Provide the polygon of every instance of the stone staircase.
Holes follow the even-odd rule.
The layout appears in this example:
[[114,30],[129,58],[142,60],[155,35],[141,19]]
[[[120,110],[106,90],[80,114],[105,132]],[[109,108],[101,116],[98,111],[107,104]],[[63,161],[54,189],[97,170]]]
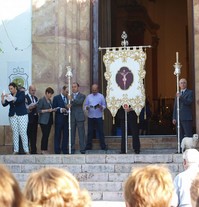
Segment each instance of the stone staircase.
[[103,154],[101,150],[92,150],[92,153],[83,155],[82,154],[66,155],[0,155],[0,162],[6,165],[13,173],[20,184],[21,187],[23,188],[28,177],[30,173],[41,168],[48,167],[57,167],[65,169],[71,172],[79,181],[82,188],[86,188],[90,193],[94,201],[122,201],[123,199],[122,193],[123,189],[123,184],[129,174],[133,168],[150,164],[163,164],[167,166],[170,170],[173,176],[182,171],[182,154],[174,154],[165,150],[160,152],[158,151],[154,151],[153,154],[129,154],[115,154],[109,153],[109,150]]
[[[177,140],[175,135],[146,135],[144,136],[140,136],[141,147],[142,153],[150,152],[156,150],[165,150],[169,149],[173,151],[176,151],[177,147]],[[109,153],[118,153],[120,152],[121,144],[121,137],[113,136],[107,136],[105,137],[106,145],[107,143],[109,149]],[[12,144],[12,140],[10,137],[10,141],[8,143],[4,142],[1,138],[0,141],[3,143],[0,143],[0,154],[12,154],[12,148],[13,148]],[[94,150],[98,150],[100,149],[99,140],[97,139],[93,139],[93,148]],[[49,138],[49,145],[48,149],[50,154],[53,154],[53,138]],[[130,136],[128,139],[128,148],[131,154],[132,146],[132,139]],[[39,150],[41,141],[39,136],[38,135],[37,145]],[[87,153],[105,153],[102,151],[91,151]],[[76,140],[76,149],[79,149],[78,142],[78,137]],[[79,153],[78,151],[75,153]],[[37,152],[40,153],[39,151]]]
[[[140,135],[141,149],[144,151],[148,150],[165,149],[177,149],[177,140],[176,135]],[[108,145],[109,150],[114,150],[117,152],[119,152],[121,147],[121,137],[106,136],[105,140],[107,145]],[[98,150],[100,149],[99,140],[97,139],[93,139],[93,148],[94,150]],[[132,150],[132,137],[129,136],[128,139],[128,149]],[[78,149],[78,146],[77,147]]]
[[9,154],[0,155],[0,162],[6,165],[13,173],[19,182],[21,187],[23,188],[30,173],[41,168],[48,167],[57,167],[65,169],[71,172],[79,181],[82,188],[86,188],[90,193],[94,201],[123,201],[122,191],[124,182],[133,168],[150,164],[162,164],[167,166],[170,170],[173,176],[182,171],[183,170],[182,161],[182,154],[174,154],[177,150],[177,141],[176,136],[166,135],[150,135],[145,136],[140,136],[141,146],[141,153],[138,155],[132,151],[132,138],[128,139],[128,154],[119,154],[121,138],[117,137],[106,137],[106,142],[109,148],[107,151],[99,150],[99,140],[95,139],[93,141],[93,150],[87,151],[86,154],[82,154],[77,150],[75,154],[71,155],[56,155],[52,154],[46,155],[7,155]]

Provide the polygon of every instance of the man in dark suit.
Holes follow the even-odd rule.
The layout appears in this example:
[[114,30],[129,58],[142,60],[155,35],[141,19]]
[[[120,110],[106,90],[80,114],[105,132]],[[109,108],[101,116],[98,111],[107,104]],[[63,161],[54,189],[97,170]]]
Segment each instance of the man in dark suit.
[[83,103],[85,99],[85,95],[79,92],[79,85],[78,83],[74,83],[72,84],[72,88],[71,105],[72,103],[71,110],[71,121],[72,127],[71,125],[72,130],[71,135],[71,153],[74,154],[75,152],[75,141],[76,131],[76,127],[78,128],[79,142],[80,152],[83,154],[85,154],[85,128],[84,124],[85,120],[85,117],[83,109]]
[[36,88],[34,85],[30,85],[29,88],[29,92],[26,96],[26,103],[28,111],[28,127],[27,131],[28,139],[30,146],[31,154],[37,154],[37,146],[36,148],[37,141],[37,137],[38,119],[37,106],[38,98],[35,96]]
[[130,107],[126,109],[121,106],[117,113],[117,117],[120,121],[121,128],[122,132],[121,147],[121,154],[124,154],[125,152],[125,110],[127,111],[127,127],[128,131],[132,134],[132,146],[134,150],[135,153],[138,154],[140,153],[140,147],[139,130],[139,126],[137,120],[137,116],[134,110]]
[[172,121],[175,126],[177,123],[177,97],[179,97],[179,110],[180,128],[180,143],[185,136],[190,137],[192,137],[193,134],[192,129],[192,121],[193,123],[192,112],[193,95],[193,91],[188,89],[187,88],[187,80],[183,78],[179,81],[180,92],[176,94],[173,113],[173,119]]
[[56,112],[55,113],[55,125],[54,144],[54,150],[55,154],[60,154],[62,150],[63,155],[64,154],[67,154],[68,142],[68,112],[67,114],[68,106],[68,99],[67,94],[68,96],[68,90],[66,86],[63,86],[61,94],[58,95],[54,97],[53,102],[53,108],[57,108]]

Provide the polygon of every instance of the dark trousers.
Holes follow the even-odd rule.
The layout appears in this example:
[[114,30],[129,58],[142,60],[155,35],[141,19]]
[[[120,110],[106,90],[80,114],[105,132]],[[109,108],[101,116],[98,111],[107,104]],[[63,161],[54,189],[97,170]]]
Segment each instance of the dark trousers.
[[62,150],[63,154],[67,154],[68,142],[68,121],[66,120],[64,120],[63,123],[55,123],[55,127],[54,142],[54,150],[55,154],[60,154]]
[[42,133],[41,146],[41,150],[48,150],[48,140],[51,129],[52,124],[50,123],[46,124],[40,124],[41,129]]
[[103,122],[102,118],[88,118],[88,133],[87,140],[86,149],[92,149],[92,144],[93,132],[95,128],[93,127],[96,127],[96,130],[98,133],[100,144],[102,150],[106,149],[106,146],[104,137],[103,126]]
[[84,121],[77,121],[75,120],[71,122],[71,149],[72,155],[75,151],[75,144],[76,140],[75,142],[76,136],[76,128],[78,129],[79,143],[80,151],[84,151],[85,149],[85,130]]
[[[180,143],[181,143],[183,138],[186,137],[191,137],[193,136],[192,125],[192,120],[181,120],[180,123]],[[177,131],[177,128],[176,129]]]
[[37,141],[37,133],[38,121],[38,117],[36,114],[34,117],[33,115],[33,120],[30,124],[30,122],[28,123],[28,127],[27,131],[28,137],[30,148],[30,150],[31,154],[35,154],[37,153],[37,149],[36,145]]
[[[138,150],[138,151],[140,150],[140,146],[139,131],[139,127],[137,121],[137,116],[135,112],[133,111],[129,112],[128,111],[127,118],[127,127],[128,131],[132,134],[132,146],[134,150]],[[122,133],[121,148],[121,152],[125,152],[125,119],[121,119],[121,127]]]

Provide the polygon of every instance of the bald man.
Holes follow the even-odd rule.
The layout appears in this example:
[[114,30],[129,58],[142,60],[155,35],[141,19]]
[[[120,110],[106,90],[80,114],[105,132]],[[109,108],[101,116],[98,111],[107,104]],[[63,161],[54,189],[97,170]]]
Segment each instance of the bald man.
[[92,142],[94,127],[96,127],[96,131],[97,131],[99,136],[100,146],[102,150],[107,150],[107,146],[105,143],[103,128],[103,121],[102,117],[104,109],[106,108],[106,104],[104,96],[100,93],[98,91],[98,86],[97,84],[93,84],[91,89],[92,91],[92,93],[87,96],[85,101],[84,108],[84,109],[88,111],[88,131],[86,148],[84,149],[89,150],[93,149],[92,148]]
[[30,85],[29,87],[29,91],[27,95],[26,96],[26,102],[28,113],[28,119],[29,117],[27,133],[30,147],[30,150],[31,154],[37,154],[37,149],[36,145],[37,139],[37,135],[38,119],[38,115],[36,107],[37,107],[38,98],[35,96],[36,88],[34,85]]

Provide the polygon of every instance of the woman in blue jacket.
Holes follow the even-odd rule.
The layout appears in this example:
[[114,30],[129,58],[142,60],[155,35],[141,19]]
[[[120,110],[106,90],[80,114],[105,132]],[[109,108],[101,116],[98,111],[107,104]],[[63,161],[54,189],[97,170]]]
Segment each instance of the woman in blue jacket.
[[10,94],[2,94],[1,97],[1,102],[4,107],[8,105],[10,105],[9,114],[9,119],[13,134],[13,142],[14,150],[13,154],[18,154],[19,152],[19,134],[21,137],[22,143],[25,154],[29,154],[28,140],[27,133],[28,119],[28,115],[25,103],[25,93],[24,91],[20,91],[17,89],[17,85],[13,82],[9,83],[9,88]]

